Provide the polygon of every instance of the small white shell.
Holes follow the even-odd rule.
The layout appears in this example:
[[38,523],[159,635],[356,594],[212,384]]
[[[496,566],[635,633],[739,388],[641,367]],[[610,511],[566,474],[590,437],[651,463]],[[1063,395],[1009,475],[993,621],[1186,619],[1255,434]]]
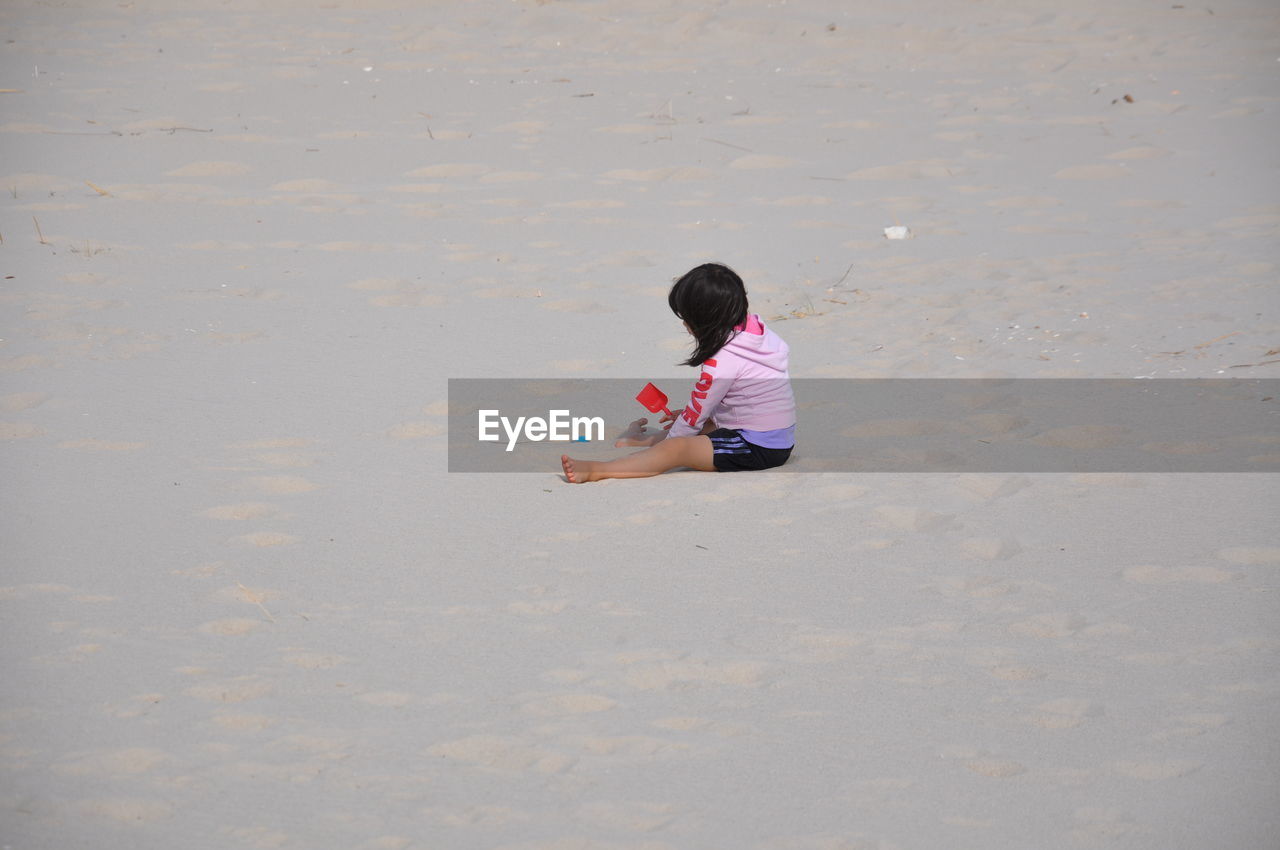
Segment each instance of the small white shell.
[[884,236],[889,239],[901,240],[902,239],[908,239],[912,237],[912,233],[909,227],[899,225],[884,228]]

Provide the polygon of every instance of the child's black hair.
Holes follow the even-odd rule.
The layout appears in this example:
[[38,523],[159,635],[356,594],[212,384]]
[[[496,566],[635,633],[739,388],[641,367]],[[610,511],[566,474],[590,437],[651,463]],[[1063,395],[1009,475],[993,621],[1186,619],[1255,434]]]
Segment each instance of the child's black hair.
[[686,323],[695,340],[695,347],[691,355],[682,365],[700,366],[726,344],[735,333],[735,327],[746,322],[748,305],[746,290],[742,280],[734,271],[723,265],[711,263],[698,266],[685,274],[675,282],[668,296],[669,305],[674,314]]

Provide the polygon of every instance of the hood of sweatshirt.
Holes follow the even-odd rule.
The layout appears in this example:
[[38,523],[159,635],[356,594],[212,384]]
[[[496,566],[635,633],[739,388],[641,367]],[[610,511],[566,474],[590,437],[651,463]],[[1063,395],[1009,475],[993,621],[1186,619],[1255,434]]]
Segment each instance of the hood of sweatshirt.
[[776,334],[767,328],[757,314],[751,314],[740,331],[725,345],[725,349],[744,359],[781,372],[786,372],[788,368],[789,345]]

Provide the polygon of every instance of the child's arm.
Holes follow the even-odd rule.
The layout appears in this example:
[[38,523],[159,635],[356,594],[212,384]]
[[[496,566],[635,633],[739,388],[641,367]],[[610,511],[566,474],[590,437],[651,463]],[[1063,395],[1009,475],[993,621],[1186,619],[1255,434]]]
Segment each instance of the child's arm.
[[[665,423],[663,426],[665,431],[669,431],[676,421],[683,414],[683,410],[678,410],[669,415],[665,415],[660,419],[660,423]],[[718,427],[712,418],[708,417],[698,434],[703,435],[709,434]]]
[[[651,447],[660,443],[668,436],[671,425],[681,415],[681,411],[676,411],[669,416],[663,415],[659,423],[667,423],[662,430],[655,432],[647,431],[645,427],[649,421],[646,417],[633,421],[619,436],[615,443],[615,447]],[[715,430],[717,426],[712,419],[708,418],[698,433],[703,436]]]
[[691,436],[708,433],[705,426],[712,423],[713,415],[734,381],[731,369],[728,374],[717,374],[717,364],[715,359],[709,359],[703,365],[699,379],[691,393],[688,405],[674,416],[671,431],[672,436]]

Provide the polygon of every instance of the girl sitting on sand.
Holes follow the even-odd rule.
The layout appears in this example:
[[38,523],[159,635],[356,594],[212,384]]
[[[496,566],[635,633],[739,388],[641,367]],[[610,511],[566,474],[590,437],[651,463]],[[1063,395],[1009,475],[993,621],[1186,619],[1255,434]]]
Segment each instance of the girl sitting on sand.
[[704,264],[688,272],[675,283],[668,296],[669,306],[695,340],[695,350],[683,365],[700,366],[702,370],[687,407],[661,419],[668,429],[656,434],[645,434],[646,418],[635,420],[615,445],[648,447],[644,450],[612,461],[584,461],[562,455],[563,472],[570,483],[583,483],[605,479],[650,477],[681,466],[706,471],[764,470],[784,464],[794,446],[795,405],[788,372],[788,345],[754,314],[749,314],[745,287],[739,275],[721,264]]

